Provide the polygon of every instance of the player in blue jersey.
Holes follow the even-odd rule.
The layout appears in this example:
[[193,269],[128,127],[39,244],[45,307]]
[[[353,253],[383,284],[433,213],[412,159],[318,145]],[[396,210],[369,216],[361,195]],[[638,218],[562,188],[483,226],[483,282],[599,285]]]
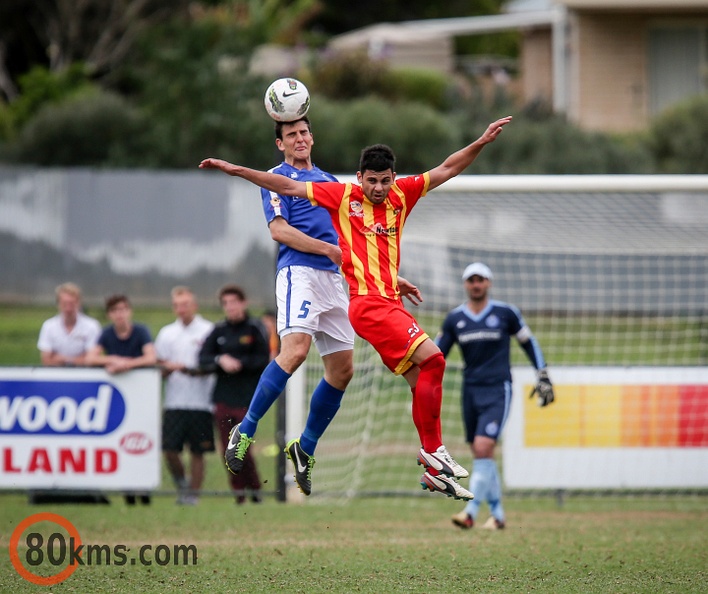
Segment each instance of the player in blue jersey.
[[[227,467],[235,474],[241,470],[245,453],[252,442],[259,422],[285,388],[287,381],[305,360],[313,340],[324,363],[324,375],[311,396],[309,413],[302,436],[287,443],[286,452],[294,465],[296,483],[305,495],[311,494],[311,473],[315,461],[314,454],[318,441],[338,411],[345,390],[353,374],[353,355],[354,333],[348,318],[348,300],[339,270],[342,260],[337,236],[328,213],[325,209],[311,205],[309,200],[261,190],[265,215],[272,238],[279,243],[276,283],[277,315],[277,329],[281,342],[280,352],[263,372],[244,420],[232,430],[225,456]],[[319,169],[311,161],[311,151],[314,143],[309,120],[305,117],[294,122],[275,124],[276,146],[284,154],[284,162],[269,171],[299,181],[337,181],[335,177]],[[421,297],[418,288],[399,278],[401,293],[413,301]]]
[[475,493],[475,499],[468,502],[464,510],[452,517],[453,524],[465,529],[471,528],[476,520],[481,503],[487,500],[492,515],[482,527],[490,529],[499,529],[505,527],[505,516],[501,500],[501,483],[494,457],[495,447],[509,412],[511,397],[510,338],[515,337],[537,371],[537,383],[532,395],[537,394],[539,406],[545,406],[554,401],[553,388],[548,376],[545,359],[537,341],[526,324],[519,310],[513,305],[490,299],[488,295],[493,275],[489,267],[479,261],[468,265],[462,276],[468,300],[449,312],[436,339],[437,345],[446,357],[455,343],[459,345],[465,363],[462,402],[462,410],[467,442],[471,445],[474,461],[469,490]]

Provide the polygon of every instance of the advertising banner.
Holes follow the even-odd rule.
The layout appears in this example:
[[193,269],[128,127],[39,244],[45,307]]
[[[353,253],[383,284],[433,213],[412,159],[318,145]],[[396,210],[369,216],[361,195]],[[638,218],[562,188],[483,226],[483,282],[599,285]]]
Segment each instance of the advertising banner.
[[112,376],[102,369],[84,368],[17,367],[0,369],[0,489],[150,490],[160,486],[160,372],[156,369],[140,369]]
[[536,380],[532,369],[514,368],[514,391],[513,404],[503,435],[503,469],[505,485],[512,488],[703,488],[708,486],[708,368],[688,367],[661,368],[561,367],[550,369],[557,401],[542,409],[528,396]]

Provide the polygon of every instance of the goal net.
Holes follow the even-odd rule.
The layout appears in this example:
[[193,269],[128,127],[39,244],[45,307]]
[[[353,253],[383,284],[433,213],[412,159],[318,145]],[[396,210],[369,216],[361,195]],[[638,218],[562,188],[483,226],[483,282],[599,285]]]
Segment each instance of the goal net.
[[[485,261],[495,274],[490,297],[517,305],[539,341],[552,373],[560,369],[646,368],[652,369],[705,367],[708,362],[708,176],[462,176],[449,182],[422,200],[410,216],[403,234],[401,275],[422,288],[424,302],[420,307],[407,306],[433,339],[447,311],[465,301],[460,272],[472,261]],[[410,392],[404,379],[391,375],[369,344],[356,339],[354,378],[346,393],[342,408],[320,443],[313,478],[314,496],[406,495],[418,493],[421,470],[414,461],[420,444],[412,421]],[[464,438],[460,409],[462,362],[456,348],[450,355],[445,377],[442,420],[444,443],[462,465],[471,467],[471,454]],[[686,453],[708,450],[708,389],[699,386],[690,403],[693,409],[680,412],[694,428]],[[323,370],[314,348],[308,358],[301,389],[290,390],[289,405],[304,408]],[[604,427],[601,419],[597,424],[607,447],[627,446],[624,428]],[[513,374],[531,367],[522,350],[512,341]],[[635,412],[649,417],[622,420],[631,427],[663,421],[640,406]],[[575,444],[574,425],[563,423],[569,445]],[[558,411],[564,411],[564,386],[557,387]],[[516,395],[512,406],[522,411],[528,404]],[[565,402],[573,400],[568,386]],[[670,448],[681,443],[659,443]],[[635,447],[650,445],[639,440]],[[611,435],[619,431],[616,444]]]

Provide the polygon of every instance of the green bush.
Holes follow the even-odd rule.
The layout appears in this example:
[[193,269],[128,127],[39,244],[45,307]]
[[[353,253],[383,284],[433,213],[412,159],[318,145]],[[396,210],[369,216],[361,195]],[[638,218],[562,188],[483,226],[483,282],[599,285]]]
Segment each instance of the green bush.
[[433,108],[441,111],[446,109],[452,92],[452,85],[448,76],[434,70],[415,68],[391,69],[386,81],[386,95],[393,100],[402,100],[423,102]]
[[441,111],[447,108],[453,86],[452,79],[448,76],[435,70],[420,68],[401,68],[391,69],[385,61],[370,59],[365,51],[352,51],[331,54],[324,58],[316,61],[311,71],[300,74],[310,90],[331,99],[345,101],[374,96],[393,101],[423,102],[433,108]]
[[361,151],[364,147],[378,143],[389,144],[398,157],[396,166],[399,173],[418,173],[436,166],[449,154],[460,147],[460,134],[449,118],[427,106],[417,103],[400,102],[395,104],[373,97],[347,102],[337,102],[314,96],[310,118],[313,124],[314,139],[313,160],[322,168],[332,172],[353,174],[357,170]]
[[[627,140],[581,130],[559,117],[535,120],[521,114],[506,128],[498,140],[485,148],[473,166],[476,173],[495,174],[620,174],[652,172],[652,161],[648,152],[642,147]],[[470,140],[482,133],[484,124],[475,130]]]
[[99,89],[91,83],[84,63],[77,62],[58,72],[52,72],[41,66],[35,66],[19,78],[20,96],[10,104],[10,108],[15,126],[19,129],[32,119],[40,110],[49,104],[57,104],[70,97],[86,93],[92,89]]
[[301,75],[309,90],[334,100],[347,101],[372,95],[384,95],[387,88],[386,78],[388,74],[388,67],[384,62],[371,60],[364,50],[330,54],[318,60],[314,64],[310,73],[305,73]]
[[147,125],[138,111],[133,108],[122,98],[114,94],[103,92],[93,92],[71,98],[59,103],[48,103],[22,129],[15,142],[6,146],[3,157],[10,161],[47,166],[141,166],[141,156],[149,152],[146,133]]
[[665,173],[708,174],[708,96],[703,95],[687,101],[668,110],[659,116],[652,122],[648,135],[648,146],[654,157],[658,172]]

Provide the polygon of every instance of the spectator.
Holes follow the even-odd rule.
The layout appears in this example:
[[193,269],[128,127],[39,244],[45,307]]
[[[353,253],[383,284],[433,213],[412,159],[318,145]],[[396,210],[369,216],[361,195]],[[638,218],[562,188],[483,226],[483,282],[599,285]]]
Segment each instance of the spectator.
[[[157,363],[155,352],[150,333],[147,327],[132,321],[132,309],[128,296],[117,294],[107,298],[105,304],[106,313],[112,323],[104,328],[95,347],[89,351],[86,357],[86,365],[103,366],[108,372],[113,374],[125,372],[135,368],[152,366]],[[125,498],[127,505],[134,505],[136,501],[136,495],[132,493],[126,493]],[[140,494],[142,504],[150,504],[150,494]]]
[[79,366],[85,364],[86,353],[95,346],[101,331],[100,322],[82,313],[81,308],[81,289],[73,283],[66,282],[60,285],[55,290],[58,314],[43,323],[40,331],[37,345],[41,355],[41,364],[47,366]]
[[112,295],[106,299],[106,313],[112,323],[104,328],[95,347],[89,351],[86,357],[86,364],[93,366],[104,366],[109,373],[119,373],[141,367],[154,366],[157,361],[149,329],[146,326],[132,322],[133,311],[128,297],[124,295]]
[[[215,405],[214,414],[223,450],[227,446],[231,429],[241,422],[247,411],[262,372],[269,363],[270,352],[267,334],[261,322],[250,317],[247,310],[247,299],[242,289],[235,285],[226,285],[219,291],[219,300],[225,314],[225,319],[216,325],[210,335],[206,338],[199,355],[199,366],[204,371],[216,371],[216,380],[212,399]],[[228,474],[238,504],[245,503],[248,490],[254,504],[261,501],[261,484],[254,458],[249,451],[245,457],[243,469],[238,475]]]
[[[43,323],[39,334],[37,346],[40,352],[41,362],[43,366],[64,367],[84,365],[87,352],[94,347],[101,332],[101,327],[98,321],[82,313],[81,302],[81,290],[75,283],[67,282],[56,287],[55,291],[58,314]],[[59,503],[110,503],[102,493],[91,491],[76,493],[60,493],[53,490],[34,490],[29,492],[29,501],[36,504]]]
[[[178,320],[160,329],[155,342],[157,358],[165,379],[164,387],[162,448],[169,471],[178,489],[177,504],[196,505],[205,474],[204,453],[215,451],[211,394],[214,382],[212,377],[197,372],[199,351],[205,339],[213,329],[214,325],[199,315],[196,298],[189,288],[180,285],[171,291],[172,308]],[[185,443],[189,444],[191,455],[189,480],[185,474],[185,468],[180,455]]]

